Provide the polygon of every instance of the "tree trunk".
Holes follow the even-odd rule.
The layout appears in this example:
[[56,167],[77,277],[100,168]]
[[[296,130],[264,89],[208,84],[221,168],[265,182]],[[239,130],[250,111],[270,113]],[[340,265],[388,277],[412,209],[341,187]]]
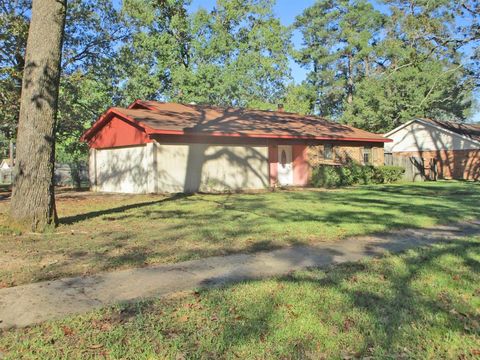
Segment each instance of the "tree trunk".
[[50,225],[56,225],[57,219],[55,206],[53,177],[54,173],[55,145],[55,131],[59,84],[62,45],[66,12],[66,0],[33,0],[31,17],[25,57],[25,65],[23,77],[16,153],[16,177],[14,182],[10,213],[13,221],[17,224],[35,231],[42,231]]
[[353,102],[354,80],[353,82],[353,68],[352,55],[350,52],[348,55],[348,66],[347,85],[347,103],[350,104]]

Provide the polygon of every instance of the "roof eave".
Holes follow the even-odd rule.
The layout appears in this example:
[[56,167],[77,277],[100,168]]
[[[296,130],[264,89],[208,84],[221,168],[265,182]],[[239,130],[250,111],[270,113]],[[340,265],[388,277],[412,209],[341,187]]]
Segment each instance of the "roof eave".
[[152,135],[180,135],[200,136],[205,137],[209,136],[218,137],[235,137],[258,138],[276,139],[309,140],[349,141],[354,142],[372,142],[383,143],[392,142],[393,140],[386,138],[369,138],[347,137],[320,136],[298,135],[286,135],[264,134],[227,133],[221,132],[194,132],[179,130],[148,129],[147,134]]

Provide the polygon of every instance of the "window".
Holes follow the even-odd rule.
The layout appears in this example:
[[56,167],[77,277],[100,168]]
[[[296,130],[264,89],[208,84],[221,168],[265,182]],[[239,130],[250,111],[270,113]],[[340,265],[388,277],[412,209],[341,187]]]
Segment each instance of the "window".
[[370,147],[364,147],[363,152],[363,160],[364,164],[370,164],[372,161],[372,148]]
[[323,155],[325,160],[332,160],[333,158],[333,145],[331,144],[325,144],[324,147]]

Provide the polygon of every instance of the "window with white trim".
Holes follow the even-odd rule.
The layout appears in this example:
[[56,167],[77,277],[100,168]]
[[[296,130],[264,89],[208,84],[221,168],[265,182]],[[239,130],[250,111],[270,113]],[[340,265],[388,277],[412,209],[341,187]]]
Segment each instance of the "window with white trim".
[[371,164],[373,161],[372,151],[372,147],[364,147],[363,150],[363,160],[364,164]]
[[325,144],[323,154],[324,160],[333,160],[333,145],[331,144]]

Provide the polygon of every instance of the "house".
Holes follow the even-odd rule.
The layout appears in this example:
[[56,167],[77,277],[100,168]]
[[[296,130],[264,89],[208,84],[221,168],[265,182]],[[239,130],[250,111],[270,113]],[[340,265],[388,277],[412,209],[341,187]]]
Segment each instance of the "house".
[[11,170],[13,168],[13,164],[11,160],[9,159],[3,159],[0,164],[0,170]]
[[186,104],[166,103],[137,100],[127,108],[110,108],[82,135],[82,140],[87,142],[90,148],[89,171],[92,191],[138,193],[215,191],[266,188],[272,186],[304,186],[308,184],[311,167],[321,163],[340,164],[347,159],[374,164],[383,165],[383,146],[388,140],[382,136],[312,116],[306,116],[280,111],[265,111]]
[[8,158],[9,159],[3,159],[0,164],[0,183],[3,184],[10,184],[12,181],[12,173],[14,165],[12,160]]
[[425,175],[428,179],[463,179],[476,180],[480,179],[480,125],[458,123],[428,119],[414,119],[396,128],[384,135],[394,141],[385,146],[386,153],[391,153],[396,156],[417,157],[422,159]]

